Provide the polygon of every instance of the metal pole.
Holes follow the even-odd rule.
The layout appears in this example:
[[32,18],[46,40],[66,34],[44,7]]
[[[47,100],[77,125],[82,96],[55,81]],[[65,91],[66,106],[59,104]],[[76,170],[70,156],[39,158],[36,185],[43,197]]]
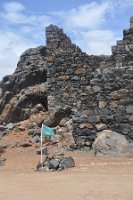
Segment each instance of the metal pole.
[[42,134],[43,129],[43,125],[42,123],[41,134],[41,163],[43,168],[43,151],[42,153],[43,149],[42,150],[43,146],[42,139],[43,141]]

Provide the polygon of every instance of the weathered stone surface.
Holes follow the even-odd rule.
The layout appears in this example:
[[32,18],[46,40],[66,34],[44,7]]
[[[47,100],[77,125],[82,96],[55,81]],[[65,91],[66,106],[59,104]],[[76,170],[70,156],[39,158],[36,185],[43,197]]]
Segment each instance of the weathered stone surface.
[[102,130],[107,129],[107,125],[105,124],[99,123],[101,124],[96,124],[97,131],[98,130]]
[[63,169],[68,168],[75,167],[75,163],[73,158],[71,157],[67,157],[63,158],[59,165],[60,168]]
[[126,112],[132,114],[133,114],[133,105],[130,105],[126,106]]
[[13,123],[10,123],[6,125],[7,129],[11,130],[15,127]]
[[89,124],[85,123],[87,124],[80,124],[80,127],[81,129],[86,128],[92,129],[93,127],[93,125],[88,123]]
[[129,146],[128,142],[124,136],[116,132],[109,130],[105,130],[101,132],[100,132],[95,140],[93,144],[93,150],[96,155],[110,155],[114,156],[119,155],[130,155]]
[[6,142],[2,141],[0,141],[0,149],[4,149],[8,147],[8,144]]
[[1,157],[0,158],[0,166],[4,166],[5,164],[6,159]]
[[4,131],[8,129],[6,128],[8,127],[0,125],[0,131]]
[[107,102],[105,101],[99,101],[99,108],[101,109],[106,107],[107,106]]
[[[59,171],[63,170],[67,168],[75,167],[75,163],[73,158],[71,157],[65,157],[64,154],[64,150],[55,146],[49,145],[51,146],[45,146],[45,158],[43,155],[43,161],[42,163],[38,163],[37,168],[37,170],[46,171],[54,171],[58,170]],[[43,169],[43,170],[40,169],[44,168]]]
[[40,111],[35,108],[37,104],[41,104],[43,108],[43,110],[47,110],[47,103],[46,90],[44,84],[46,81],[46,63],[43,59],[43,57],[46,53],[46,50],[44,46],[41,46],[36,48],[30,49],[24,52],[21,56],[20,61],[19,61],[16,69],[13,75],[8,76],[4,77],[1,83],[2,92],[0,102],[1,102],[0,107],[0,120],[3,124],[3,122],[9,123],[7,122],[15,122],[26,119],[33,113],[36,112],[34,111],[39,112]]
[[61,119],[65,117],[70,115],[71,113],[71,107],[65,107],[67,108],[63,107],[65,108],[58,108],[53,110],[47,115],[45,115],[43,123],[47,126],[54,127],[58,125],[60,123]]
[[33,137],[32,136],[31,141],[33,144],[39,142],[40,141],[40,137],[37,135]]
[[53,159],[51,160],[50,160],[48,165],[49,167],[49,169],[57,170],[59,167],[59,161],[57,159]]
[[32,144],[28,141],[22,141],[24,140],[20,141],[17,143],[17,147],[24,147],[24,148],[32,146]]

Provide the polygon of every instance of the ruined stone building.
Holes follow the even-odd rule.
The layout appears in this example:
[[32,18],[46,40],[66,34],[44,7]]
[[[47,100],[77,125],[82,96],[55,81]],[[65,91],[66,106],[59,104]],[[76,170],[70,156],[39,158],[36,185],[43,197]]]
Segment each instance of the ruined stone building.
[[123,39],[118,41],[115,46],[112,47],[112,56],[90,56],[80,50],[81,49],[74,44],[72,44],[70,38],[64,34],[63,30],[54,25],[51,25],[46,28],[46,46],[42,46],[25,51],[21,56],[16,69],[12,75],[4,77],[0,85],[1,89],[0,96],[0,117],[1,123],[16,122],[28,118],[34,109],[38,110],[47,110],[53,108],[71,108],[71,117],[73,124],[73,135],[77,145],[82,146],[87,145],[89,146],[96,136],[96,133],[101,130],[108,129],[116,131],[126,136],[129,141],[133,141],[133,17],[130,18],[130,28],[123,31]]

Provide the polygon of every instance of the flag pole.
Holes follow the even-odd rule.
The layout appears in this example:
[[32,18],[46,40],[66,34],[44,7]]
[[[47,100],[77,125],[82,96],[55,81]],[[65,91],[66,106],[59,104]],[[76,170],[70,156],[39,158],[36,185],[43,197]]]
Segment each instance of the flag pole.
[[42,134],[43,129],[43,125],[42,123],[41,134],[41,163],[43,168],[43,151],[42,153],[43,149],[42,151],[43,146],[43,142],[42,144],[43,139]]

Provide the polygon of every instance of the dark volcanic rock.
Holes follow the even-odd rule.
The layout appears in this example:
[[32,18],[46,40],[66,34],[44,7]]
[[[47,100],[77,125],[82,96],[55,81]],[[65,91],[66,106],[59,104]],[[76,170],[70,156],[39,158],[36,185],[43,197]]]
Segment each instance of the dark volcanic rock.
[[0,108],[0,119],[1,123],[6,122],[15,122],[23,120],[28,118],[31,114],[47,110],[47,102],[46,87],[44,83],[46,82],[46,61],[42,58],[44,57],[46,53],[46,49],[43,45],[39,47],[30,49],[24,52],[20,58],[20,61],[19,61],[16,69],[13,75],[8,76],[4,77],[1,83],[2,93],[1,91]]
[[68,168],[75,167],[75,163],[73,158],[71,157],[65,157],[65,159],[64,157],[60,163],[59,167],[62,169]]

